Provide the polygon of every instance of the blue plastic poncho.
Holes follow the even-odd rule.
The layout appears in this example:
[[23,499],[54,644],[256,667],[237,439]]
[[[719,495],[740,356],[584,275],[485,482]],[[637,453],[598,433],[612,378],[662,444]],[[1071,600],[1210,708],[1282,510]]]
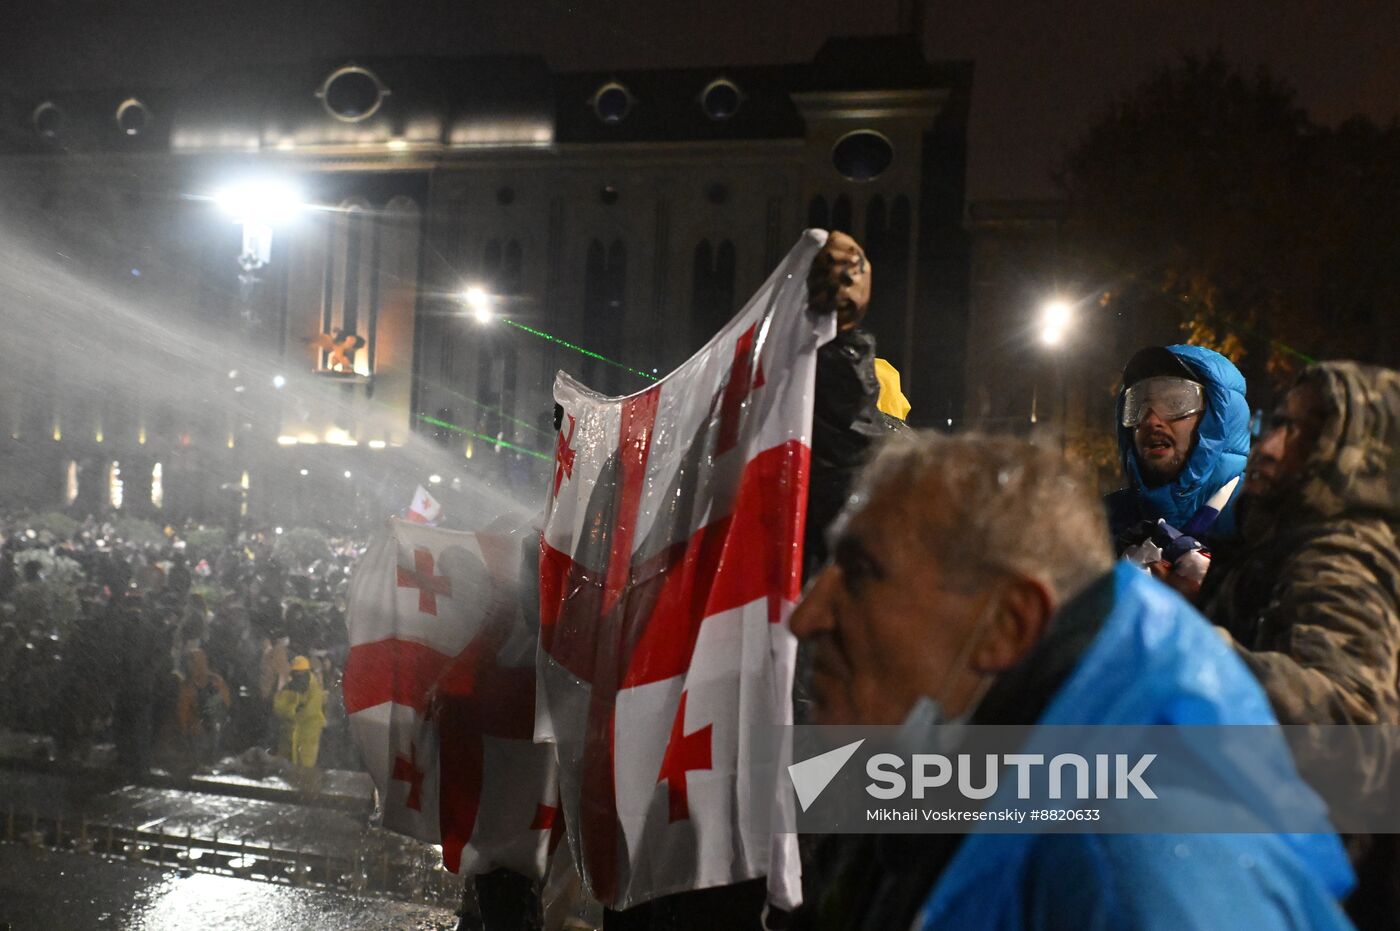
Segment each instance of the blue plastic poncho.
[[[926,899],[914,927],[930,931],[954,929],[1147,929],[1151,931],[1242,928],[1350,929],[1338,901],[1355,883],[1342,846],[1336,834],[973,834],[967,837]],[[1113,571],[1113,606],[1102,627],[1038,723],[1048,725],[1275,724],[1266,697],[1246,668],[1205,620],[1175,593],[1131,566],[1120,562]],[[1286,751],[1268,761],[1275,765],[1235,773],[1236,782],[1256,784],[1263,795],[1283,781],[1299,779]]]

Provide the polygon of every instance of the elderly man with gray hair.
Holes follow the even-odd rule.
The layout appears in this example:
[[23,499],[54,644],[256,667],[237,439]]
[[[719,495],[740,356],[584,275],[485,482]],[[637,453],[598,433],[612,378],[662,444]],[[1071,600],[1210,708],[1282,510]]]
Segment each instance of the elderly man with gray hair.
[[[1104,520],[1089,487],[1053,454],[1011,438],[925,434],[889,441],[868,467],[832,535],[833,561],[814,579],[791,624],[813,653],[812,687],[819,724],[899,724],[910,719],[1004,725],[1274,724],[1261,688],[1204,619],[1168,587],[1125,564],[1113,564]],[[835,838],[836,856],[817,858],[829,865],[798,927],[858,929],[1349,927],[1337,902],[1354,881],[1336,835],[1223,834],[1219,835],[978,834],[902,834]],[[1286,772],[1237,772],[1240,781],[1297,779],[1284,753]]]

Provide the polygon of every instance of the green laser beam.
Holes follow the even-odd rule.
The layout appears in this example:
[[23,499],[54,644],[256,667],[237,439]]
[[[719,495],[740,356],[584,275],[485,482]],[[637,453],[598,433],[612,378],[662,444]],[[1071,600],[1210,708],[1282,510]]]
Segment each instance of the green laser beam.
[[423,414],[416,415],[421,421],[475,438],[494,445],[516,451],[546,461],[552,461],[553,457],[541,452],[518,445],[502,439],[485,435],[457,425]]
[[[651,381],[660,381],[657,376],[635,369],[597,353],[547,333],[517,322],[502,316],[499,321],[554,343]],[[460,277],[460,273],[453,262],[428,239],[427,246],[447,268]]]
[[1318,360],[1306,354],[1279,340],[1275,339],[1270,341],[1271,345],[1275,348],[1280,350],[1301,360],[1307,365],[1312,365],[1317,364]]
[[640,370],[635,369],[597,353],[552,335],[507,318],[500,318],[503,323],[580,353],[585,356],[598,360],[651,381],[659,381],[658,377]]
[[554,435],[554,430],[546,430],[535,425],[506,413],[502,408],[489,406],[460,392],[452,391],[453,395],[462,399],[488,413],[498,414],[503,419],[530,430],[550,436]]

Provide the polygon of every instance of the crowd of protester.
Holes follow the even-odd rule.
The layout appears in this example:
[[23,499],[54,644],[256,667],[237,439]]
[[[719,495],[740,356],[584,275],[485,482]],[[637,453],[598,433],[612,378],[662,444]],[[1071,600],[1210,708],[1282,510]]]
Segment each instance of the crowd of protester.
[[[1110,428],[1117,432],[1124,487],[1099,503],[1081,468],[1021,438],[908,431],[888,423],[906,408],[878,375],[873,342],[860,328],[871,293],[871,264],[851,237],[834,232],[810,271],[812,310],[836,313],[840,335],[819,355],[808,526],[807,590],[790,626],[801,642],[797,714],[814,723],[848,725],[1083,725],[1400,724],[1400,372],[1346,362],[1312,364],[1295,379],[1270,417],[1252,418],[1245,379],[1229,359],[1202,346],[1149,346],[1127,359]],[[1082,927],[1171,929],[1189,927],[1395,928],[1400,920],[1400,861],[1393,836],[1280,831],[1248,834],[887,834],[803,838],[804,906],[791,917],[762,911],[763,890],[750,883],[667,896],[605,917],[604,928],[673,931],[718,927],[829,929]],[[1210,761],[1255,801],[1285,785],[1296,786],[1295,805],[1326,810],[1299,781],[1296,760],[1283,751],[1263,759]],[[1382,740],[1351,759],[1327,759],[1326,768],[1356,772],[1380,806],[1397,802],[1392,761]]]
[[[1400,372],[1342,361],[1310,365],[1287,387],[1273,415],[1253,429],[1245,379],[1226,357],[1196,346],[1148,346],[1127,360],[1113,416],[1125,486],[1101,503],[1075,464],[1019,438],[910,431],[901,421],[909,405],[876,363],[874,342],[860,327],[870,299],[872,269],[856,241],[834,233],[811,268],[812,309],[836,314],[840,334],[818,355],[804,597],[790,625],[802,644],[796,715],[821,724],[1129,725],[1400,724]],[[19,520],[0,521],[0,727],[55,734],[67,755],[108,739],[135,773],[165,758],[190,768],[259,747],[302,768],[353,765],[337,688],[346,653],[345,594],[357,547],[337,541],[320,560],[297,559],[257,533],[197,553],[174,531],[159,543],[123,541],[111,526],[89,519],[62,539]],[[604,927],[616,929],[756,928],[1210,927],[1391,928],[1400,914],[1400,862],[1394,837],[1258,831],[1181,836],[1116,833],[833,836],[803,845],[805,907],[793,916],[765,911],[763,881],[678,893],[605,915]],[[529,880],[503,869],[476,879],[486,927],[539,927],[542,906]],[[1231,774],[1262,794],[1299,776],[1287,754]],[[1337,760],[1394,794],[1391,759]],[[70,576],[75,597],[65,604],[51,582]]]
[[337,694],[348,645],[344,620],[349,575],[361,547],[351,540],[328,539],[312,531],[289,531],[289,537],[253,532],[233,535],[209,528],[159,529],[148,523],[90,517],[80,522],[43,515],[0,518],[0,730],[52,737],[60,757],[73,764],[93,760],[107,744],[123,772],[136,779],[154,767],[183,774],[218,767],[270,767],[279,755],[292,763],[291,772],[358,767]]

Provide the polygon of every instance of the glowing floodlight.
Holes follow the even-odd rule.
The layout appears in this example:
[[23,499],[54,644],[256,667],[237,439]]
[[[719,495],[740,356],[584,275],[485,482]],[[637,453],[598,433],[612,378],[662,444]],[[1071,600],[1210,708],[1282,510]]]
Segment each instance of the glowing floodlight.
[[243,224],[273,225],[286,222],[294,218],[301,210],[304,201],[299,190],[287,183],[272,181],[252,181],[229,186],[216,191],[213,196],[214,203],[233,220]]
[[1040,318],[1040,341],[1048,346],[1055,347],[1062,344],[1073,321],[1073,307],[1068,301],[1061,299],[1054,299],[1042,304]]
[[484,288],[475,285],[467,288],[463,293],[462,299],[473,317],[480,323],[488,323],[493,319],[492,308],[492,299],[490,295]]

